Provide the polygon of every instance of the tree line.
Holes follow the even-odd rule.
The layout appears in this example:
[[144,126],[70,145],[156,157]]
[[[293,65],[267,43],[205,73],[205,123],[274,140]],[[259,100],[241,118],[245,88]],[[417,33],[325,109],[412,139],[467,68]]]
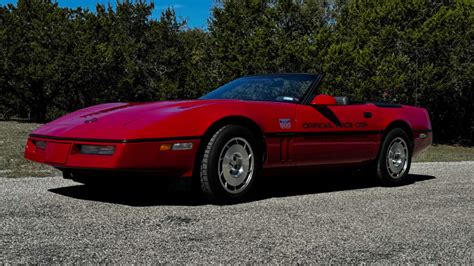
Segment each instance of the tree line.
[[323,91],[336,96],[348,96],[352,99],[386,101],[421,106],[429,109],[436,142],[460,142],[472,144],[474,125],[473,105],[474,5],[471,1],[378,0],[374,1],[353,0],[219,0],[214,5],[206,29],[188,27],[186,21],[178,19],[172,8],[163,11],[159,18],[151,18],[154,4],[144,1],[118,1],[115,7],[98,4],[94,10],[65,8],[50,0],[19,0],[16,4],[0,5],[0,116],[4,118],[21,117],[40,122],[51,120],[65,113],[98,103],[122,101],[147,101],[196,98],[224,83],[242,75],[276,72],[303,72],[320,73],[324,75]]

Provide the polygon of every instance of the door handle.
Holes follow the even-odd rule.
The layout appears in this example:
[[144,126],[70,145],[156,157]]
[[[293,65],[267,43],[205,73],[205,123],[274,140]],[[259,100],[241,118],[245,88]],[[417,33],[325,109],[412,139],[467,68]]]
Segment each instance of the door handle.
[[372,113],[370,112],[364,112],[364,118],[372,118]]

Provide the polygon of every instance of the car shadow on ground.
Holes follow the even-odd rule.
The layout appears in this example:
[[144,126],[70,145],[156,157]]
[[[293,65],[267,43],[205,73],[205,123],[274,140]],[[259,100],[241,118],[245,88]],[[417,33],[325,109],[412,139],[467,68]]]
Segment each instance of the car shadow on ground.
[[[111,182],[107,184],[97,185],[93,186],[80,184],[71,186],[51,189],[48,191],[61,195],[77,199],[120,204],[131,206],[150,206],[167,205],[196,206],[210,204],[200,193],[194,192],[191,179],[179,179],[167,184],[161,182],[132,184]],[[256,201],[278,197],[287,197],[310,194],[326,193],[350,190],[365,189],[379,186],[375,179],[354,171],[332,171],[330,172],[322,172],[311,175],[285,175],[269,177],[262,177],[259,181],[256,196],[249,201]],[[434,176],[413,174],[409,176],[410,181],[407,185],[428,180],[434,179]]]

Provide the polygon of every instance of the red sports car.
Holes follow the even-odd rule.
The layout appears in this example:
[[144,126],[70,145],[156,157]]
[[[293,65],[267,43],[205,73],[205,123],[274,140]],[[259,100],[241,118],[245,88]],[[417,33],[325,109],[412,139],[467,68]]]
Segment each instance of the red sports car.
[[221,202],[233,202],[242,200],[255,189],[255,180],[264,172],[306,166],[341,165],[368,165],[384,185],[397,185],[406,181],[413,155],[429,147],[432,142],[432,131],[429,116],[426,109],[396,104],[352,101],[345,97],[334,97],[317,93],[322,76],[310,74],[274,74],[238,78],[195,100],[167,101],[144,103],[109,103],[90,107],[71,113],[38,128],[29,137],[25,151],[27,159],[53,166],[62,171],[65,177],[84,183],[91,182],[109,174],[146,174],[158,177],[194,177],[200,180],[202,191],[212,199]]

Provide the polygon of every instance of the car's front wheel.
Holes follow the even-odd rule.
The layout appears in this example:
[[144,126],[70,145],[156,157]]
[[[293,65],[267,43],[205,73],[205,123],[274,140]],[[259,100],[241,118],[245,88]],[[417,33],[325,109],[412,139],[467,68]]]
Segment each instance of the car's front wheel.
[[220,203],[232,203],[244,201],[251,195],[255,187],[255,181],[258,170],[260,166],[260,158],[256,140],[252,134],[247,128],[236,125],[226,125],[215,132],[207,144],[202,157],[200,168],[200,173],[201,189],[210,200]]
[[412,149],[410,139],[406,132],[400,128],[395,128],[388,133],[383,141],[378,160],[377,165],[376,173],[379,180],[383,185],[390,186],[402,185],[408,181],[408,174],[410,169],[412,156]]

